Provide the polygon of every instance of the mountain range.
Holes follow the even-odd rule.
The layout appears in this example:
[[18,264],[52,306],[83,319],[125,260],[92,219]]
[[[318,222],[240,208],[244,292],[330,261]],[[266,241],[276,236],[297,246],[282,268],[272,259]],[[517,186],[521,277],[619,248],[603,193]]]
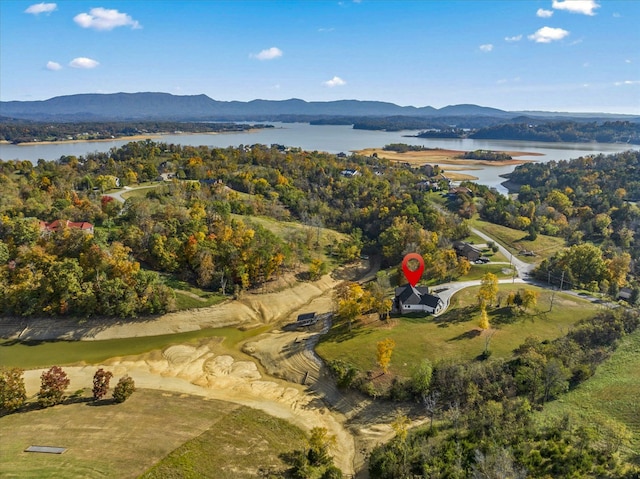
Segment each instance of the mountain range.
[[321,102],[309,102],[299,99],[280,100],[224,101],[214,100],[204,94],[185,96],[151,92],[140,93],[84,94],[61,96],[41,101],[0,101],[0,116],[4,119],[15,119],[41,121],[117,121],[138,120],[213,121],[273,121],[291,119],[308,120],[333,117],[387,117],[396,116],[419,117],[488,117],[507,120],[524,115],[540,118],[567,117],[575,118],[628,119],[634,117],[626,115],[562,113],[552,112],[512,112],[470,104],[453,105],[438,109],[431,107],[400,106],[392,103],[376,101],[345,100]]

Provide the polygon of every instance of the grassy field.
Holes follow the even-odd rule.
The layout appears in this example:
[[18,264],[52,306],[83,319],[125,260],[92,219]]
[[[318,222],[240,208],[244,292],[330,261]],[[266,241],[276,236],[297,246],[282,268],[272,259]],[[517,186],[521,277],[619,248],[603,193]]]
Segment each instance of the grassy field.
[[[434,363],[444,358],[474,359],[483,352],[488,332],[478,329],[479,311],[474,305],[478,287],[463,289],[454,296],[451,309],[440,317],[424,316],[405,316],[393,318],[387,322],[374,319],[354,325],[350,332],[342,325],[335,326],[321,341],[317,348],[318,354],[326,360],[340,359],[352,364],[362,371],[377,370],[376,359],[376,343],[388,337],[394,339],[396,344],[391,361],[391,373],[407,376],[422,359],[427,358]],[[490,309],[489,316],[491,326],[496,329],[491,338],[490,348],[494,357],[510,357],[513,350],[529,336],[537,336],[542,339],[552,339],[565,334],[568,328],[580,320],[592,316],[598,309],[592,303],[563,293],[556,293],[552,311],[548,312],[552,292],[531,286],[525,288],[538,291],[538,313],[513,316],[507,313],[507,308]],[[523,286],[507,284],[499,286],[500,294],[504,295],[509,291]]]
[[9,367],[19,367],[25,369],[48,367],[54,365],[72,365],[97,364],[110,358],[142,354],[150,351],[163,349],[174,344],[196,343],[201,340],[214,337],[223,339],[225,349],[233,350],[237,343],[267,331],[269,326],[259,328],[243,331],[233,328],[206,329],[176,334],[94,341],[49,341],[24,343],[11,340],[0,341],[0,364]]
[[[138,390],[123,404],[105,404],[96,406],[82,399],[70,404],[8,415],[0,418],[0,476],[5,477],[63,478],[100,477],[135,478],[162,461],[147,477],[177,478],[181,477],[256,478],[259,465],[283,467],[280,453],[304,447],[304,433],[296,427],[259,411],[228,403],[189,396],[149,390]],[[30,453],[22,452],[31,445],[43,445],[64,447],[68,450],[61,455]],[[91,392],[85,391],[87,399]]]
[[214,477],[222,479],[249,478],[259,477],[256,471],[257,467],[283,469],[285,465],[279,456],[305,447],[306,443],[305,437],[301,430],[281,420],[248,408],[241,408],[230,413],[199,436],[182,445],[140,478],[143,479],[165,479],[191,477]]
[[522,261],[534,263],[551,256],[556,252],[565,247],[565,241],[561,238],[539,234],[534,242],[527,239],[528,233],[520,230],[513,229],[503,226],[494,224],[475,218],[469,221],[469,224],[493,238],[505,247],[515,255],[521,250],[534,251],[536,256],[529,256],[517,255]]
[[168,275],[162,274],[165,284],[173,289],[176,294],[176,309],[180,310],[207,307],[221,303],[231,298],[221,294],[203,290],[194,286],[187,282]]
[[319,228],[313,227],[296,222],[286,221],[279,221],[268,217],[232,214],[232,217],[243,220],[248,223],[252,223],[260,225],[279,237],[285,240],[300,234],[306,235],[308,231],[312,236],[313,243],[318,239],[319,247],[315,247],[314,253],[323,257],[327,247],[348,239],[348,235],[326,228]]
[[640,329],[636,332],[624,338],[612,356],[598,368],[594,376],[574,390],[565,395],[559,400],[547,404],[541,414],[542,420],[553,421],[567,414],[589,427],[605,428],[617,431],[629,440],[622,448],[623,454],[632,457],[636,464],[640,464]]
[[140,185],[131,187],[131,189],[124,192],[121,195],[125,200],[131,198],[145,198],[149,191],[163,185],[162,181],[157,183],[153,183]]

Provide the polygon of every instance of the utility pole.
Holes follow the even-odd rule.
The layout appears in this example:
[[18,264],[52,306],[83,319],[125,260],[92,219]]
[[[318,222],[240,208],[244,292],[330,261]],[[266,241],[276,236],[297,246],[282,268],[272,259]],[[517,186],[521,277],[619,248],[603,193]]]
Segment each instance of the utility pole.
[[562,292],[563,286],[565,271],[562,271],[562,273],[560,285],[560,289]]

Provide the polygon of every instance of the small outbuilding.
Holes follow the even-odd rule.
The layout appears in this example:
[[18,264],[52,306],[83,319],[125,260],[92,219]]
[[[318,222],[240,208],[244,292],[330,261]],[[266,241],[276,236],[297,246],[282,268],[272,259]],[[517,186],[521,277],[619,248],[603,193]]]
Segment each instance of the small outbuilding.
[[318,320],[319,318],[317,317],[315,312],[311,312],[309,313],[305,313],[298,315],[296,323],[296,327],[300,327],[309,326],[315,324]]

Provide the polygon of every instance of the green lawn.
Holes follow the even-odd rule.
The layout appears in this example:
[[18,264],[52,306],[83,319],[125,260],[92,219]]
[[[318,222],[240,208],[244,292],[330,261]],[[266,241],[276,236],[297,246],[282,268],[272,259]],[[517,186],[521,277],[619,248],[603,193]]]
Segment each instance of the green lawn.
[[161,274],[166,285],[172,288],[176,294],[176,309],[179,310],[207,307],[221,303],[229,299],[231,297],[217,293],[200,289],[187,282],[166,274]]
[[165,479],[191,477],[214,477],[222,479],[249,478],[258,477],[255,470],[259,467],[281,470],[286,468],[286,464],[282,461],[281,456],[306,446],[306,440],[303,432],[291,424],[258,411],[247,408],[242,408],[231,412],[202,434],[179,447],[158,464],[142,476],[141,479]]
[[468,222],[472,226],[488,235],[504,246],[515,255],[522,250],[534,251],[536,256],[528,256],[518,255],[518,258],[526,262],[534,263],[551,256],[558,251],[566,246],[563,238],[548,236],[539,234],[534,242],[527,239],[528,233],[523,231],[510,228],[474,218]]
[[[350,332],[342,325],[336,325],[321,341],[316,350],[326,360],[340,359],[354,365],[362,371],[376,370],[376,343],[388,337],[394,339],[396,344],[391,361],[391,372],[404,376],[410,375],[411,371],[422,359],[427,358],[434,363],[444,358],[474,359],[484,351],[487,334],[478,328],[479,312],[474,305],[478,287],[463,290],[454,296],[451,309],[440,317],[424,316],[405,316],[393,318],[388,322],[372,320],[366,324],[355,325]],[[552,292],[527,285],[526,289],[534,289],[539,293],[537,313],[514,316],[507,314],[506,309],[489,309],[490,322],[495,331],[491,337],[490,348],[494,357],[510,357],[513,350],[529,336],[537,336],[542,339],[553,339],[566,333],[568,327],[580,320],[592,316],[598,309],[592,303],[563,293],[555,293],[553,311],[548,312]],[[500,294],[504,295],[510,291],[524,286],[507,284],[499,286]]]
[[[91,393],[86,389],[83,397],[73,403],[12,414],[0,418],[0,477],[57,478],[138,477],[160,461],[159,465],[143,477],[181,478],[186,477],[251,478],[258,477],[257,468],[262,465],[285,468],[279,455],[305,446],[304,432],[282,420],[272,417],[260,411],[228,403],[180,394],[149,390],[138,390],[125,403],[95,405],[86,401]],[[44,445],[65,447],[68,451],[60,455],[29,453],[23,452],[29,445]]]
[[635,458],[635,463],[640,463],[640,329],[632,334],[622,339],[619,346],[610,358],[599,367],[594,376],[574,390],[564,395],[558,400],[547,404],[540,414],[543,420],[554,421],[566,414],[572,415],[574,419],[583,422],[586,426],[599,428],[612,429],[628,439],[622,450],[624,454]]
[[19,367],[25,369],[49,367],[53,365],[97,364],[110,358],[141,354],[156,350],[160,350],[174,344],[181,344],[189,342],[195,342],[208,338],[223,338],[225,348],[232,350],[237,343],[267,331],[269,326],[243,331],[233,328],[206,329],[176,334],[94,341],[45,341],[24,343],[11,340],[0,341],[0,364],[9,367]]
[[310,233],[314,244],[318,239],[319,247],[314,247],[314,256],[323,257],[326,261],[331,259],[325,255],[327,247],[338,243],[348,239],[348,235],[326,228],[318,228],[291,221],[280,221],[269,217],[232,214],[231,216],[249,223],[258,224],[284,240],[287,240],[298,235]]
[[165,183],[159,182],[157,183],[140,185],[131,187],[131,189],[125,191],[121,195],[125,200],[131,198],[145,198],[149,191],[163,185]]

